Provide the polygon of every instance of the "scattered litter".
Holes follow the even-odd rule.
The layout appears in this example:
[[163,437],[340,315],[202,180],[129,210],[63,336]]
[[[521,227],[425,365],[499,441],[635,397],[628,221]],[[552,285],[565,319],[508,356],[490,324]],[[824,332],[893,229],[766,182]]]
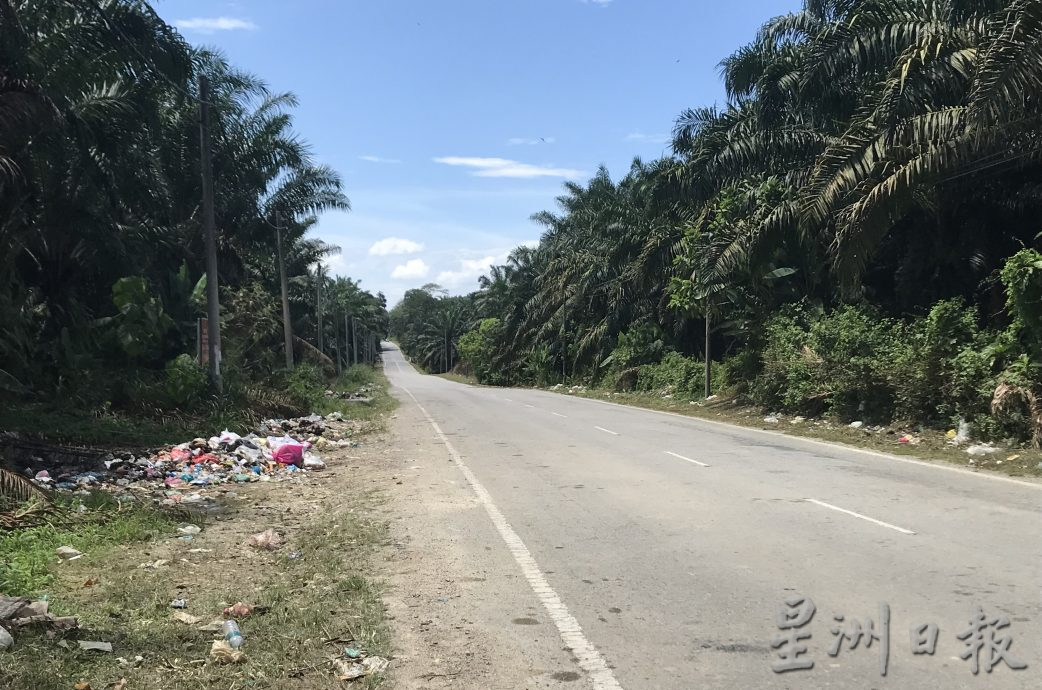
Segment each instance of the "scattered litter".
[[359,649],[349,647],[344,649],[344,653],[348,658],[355,659],[361,658],[363,652]]
[[216,633],[221,631],[224,621],[220,620],[216,620],[206,624],[198,626],[197,630],[204,632]]
[[2,626],[0,626],[0,651],[4,651],[10,649],[14,644],[14,637]]
[[370,675],[376,673],[380,673],[386,670],[389,665],[389,660],[378,656],[372,656],[364,659],[361,664],[366,670],[366,675]]
[[179,535],[188,536],[192,536],[197,535],[201,533],[201,528],[195,525],[185,525],[187,526],[178,527],[177,531]]
[[253,612],[252,607],[242,602],[237,602],[237,603],[223,610],[223,614],[228,617],[239,619],[250,616]]
[[807,420],[802,416],[796,416],[789,422],[794,425],[802,423]]
[[[389,660],[379,656],[363,657],[340,658],[333,660],[337,679],[342,681],[353,680],[385,671],[389,665]],[[350,650],[357,651],[361,655],[360,650]]]
[[907,434],[901,436],[897,441],[902,444],[913,445],[918,445],[921,443],[921,439],[917,437]]
[[246,656],[244,652],[238,649],[234,649],[224,640],[213,641],[211,649],[210,656],[218,663],[224,664],[233,663],[240,663],[245,661]]
[[177,621],[189,625],[195,625],[202,619],[191,615],[183,611],[176,611],[172,614],[172,618]]
[[227,620],[222,625],[222,631],[224,634],[224,639],[230,648],[235,649],[239,649],[244,643],[244,639],[237,623],[233,620]]
[[365,670],[361,664],[355,663],[346,659],[335,659],[334,663],[337,680],[344,681],[354,680],[365,676]]
[[287,558],[290,560],[298,560],[303,558],[303,552],[299,551],[294,551],[287,554]]
[[187,600],[181,598],[177,598],[170,602],[170,608],[183,609],[187,608],[188,604]]
[[979,444],[968,447],[966,453],[972,456],[982,456],[991,454],[997,451],[998,449],[994,447],[990,444]]
[[153,571],[168,564],[170,560],[162,559],[157,559],[156,561],[152,562],[143,563],[138,566],[138,568]]
[[851,422],[848,426],[853,429],[857,429],[861,428],[864,424],[864,422],[862,421],[853,421],[855,422]]
[[59,558],[64,561],[70,561],[78,559],[84,556],[80,551],[68,546],[62,546],[57,549],[56,553]]
[[[326,462],[312,450],[310,467],[305,467],[305,452],[313,449],[358,447],[359,443],[351,438],[366,428],[367,422],[344,419],[342,414],[334,413],[323,417],[315,414],[292,419],[269,419],[258,425],[251,434],[242,435],[226,430],[208,439],[200,438],[143,454],[120,451],[92,457],[87,464],[26,468],[27,473],[37,485],[57,492],[106,491],[120,501],[132,502],[146,499],[165,507],[190,506],[206,512],[217,512],[216,501],[202,493],[208,488],[228,483],[292,480],[302,476],[300,472],[324,469]],[[178,532],[181,537],[195,536],[193,532]],[[80,503],[78,510],[85,513],[88,509]]]
[[79,641],[78,644],[81,650],[88,651],[96,651],[110,653],[112,652],[112,644],[107,642],[89,641]]
[[122,678],[117,682],[107,687],[110,690],[126,690],[128,683],[127,678]]
[[763,423],[776,424],[780,422],[779,418],[775,415],[769,415],[763,418]]
[[89,682],[84,680],[81,680],[73,685],[73,690],[92,690],[92,686]]
[[133,660],[129,660],[123,657],[116,658],[116,660],[121,667],[137,667],[144,663],[144,656],[137,655],[139,656],[135,656]]
[[277,550],[282,544],[282,539],[273,529],[269,528],[263,532],[258,533],[251,536],[247,543],[251,546],[268,550]]
[[1011,462],[1017,460],[1021,457],[1019,454],[1013,454],[1008,456],[1007,456],[1006,460]]

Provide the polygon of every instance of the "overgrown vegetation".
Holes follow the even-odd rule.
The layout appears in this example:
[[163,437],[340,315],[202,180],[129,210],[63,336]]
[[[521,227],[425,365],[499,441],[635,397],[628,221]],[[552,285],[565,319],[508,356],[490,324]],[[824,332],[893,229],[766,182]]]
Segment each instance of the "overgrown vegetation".
[[[454,341],[442,328],[439,348],[460,354],[459,367],[485,383],[545,385],[566,379],[620,388],[668,390],[683,398],[702,395],[699,367],[709,358],[716,373],[714,389],[776,410],[949,427],[963,417],[980,437],[1014,443],[1042,442],[1042,236],[1039,232],[1042,168],[1042,4],[1035,1],[807,0],[801,11],[768,21],[751,41],[720,63],[729,100],[722,106],[687,110],[675,122],[671,155],[649,163],[639,160],[617,181],[603,168],[585,184],[568,182],[555,210],[533,216],[546,229],[537,247],[520,247],[483,279],[476,293],[455,299],[453,308],[471,318],[470,331]],[[450,365],[417,356],[425,311],[413,308],[391,325],[407,351],[436,372]]]
[[[144,1],[0,0],[0,323],[0,388],[4,420],[38,411],[62,421],[45,431],[60,437],[101,435],[73,433],[83,420],[96,419],[101,426],[151,438],[200,424],[231,425],[255,415],[306,412],[310,388],[348,362],[374,360],[374,344],[386,331],[385,299],[360,289],[356,281],[326,276],[320,262],[338,249],[307,236],[320,212],[350,208],[338,173],[314,161],[311,149],[293,128],[294,94],[273,91],[261,78],[235,68],[218,52],[193,48]],[[206,280],[201,205],[199,83],[204,76],[209,80],[222,336],[224,393],[217,396],[196,361],[196,322],[204,313]],[[288,281],[289,313],[299,371],[286,372],[276,226],[280,227]]]

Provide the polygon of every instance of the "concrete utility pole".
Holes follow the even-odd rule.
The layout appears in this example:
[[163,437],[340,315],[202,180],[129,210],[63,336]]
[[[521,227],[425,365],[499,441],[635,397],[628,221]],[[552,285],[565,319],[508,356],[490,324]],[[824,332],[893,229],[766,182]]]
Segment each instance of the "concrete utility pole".
[[343,372],[342,367],[342,355],[340,347],[339,332],[338,323],[334,313],[333,312],[331,319],[333,323],[334,333],[334,346],[336,357],[336,364],[338,377],[342,375]]
[[276,217],[277,249],[279,266],[281,290],[282,309],[284,324],[285,358],[287,369],[292,370],[294,366],[293,340],[291,319],[288,295],[288,282],[282,243],[282,214],[277,212]]
[[322,266],[319,261],[317,271],[317,301],[316,305],[317,321],[317,347],[320,352],[323,352],[322,314]]
[[220,331],[220,316],[216,243],[214,188],[212,173],[212,158],[210,128],[210,85],[206,75],[200,75],[199,83],[200,111],[199,109],[203,228],[205,237],[207,283],[207,331],[209,376],[212,384],[218,392],[222,393],[222,385],[220,369],[221,350]]
[[711,394],[711,321],[708,308],[705,319],[705,366],[704,379],[705,397],[709,398]]
[[349,352],[350,352],[350,342],[349,317],[345,312],[344,317],[344,366],[348,368],[350,367],[351,363]]
[[358,349],[357,328],[354,316],[350,316],[351,331],[353,364],[358,365]]

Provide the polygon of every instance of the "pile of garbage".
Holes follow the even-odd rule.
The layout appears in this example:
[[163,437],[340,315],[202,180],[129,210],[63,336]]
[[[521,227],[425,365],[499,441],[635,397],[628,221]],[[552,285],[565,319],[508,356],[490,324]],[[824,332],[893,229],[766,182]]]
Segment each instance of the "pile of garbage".
[[325,469],[325,464],[318,451],[357,446],[357,442],[350,439],[355,430],[351,422],[344,420],[341,412],[323,416],[317,414],[291,419],[268,419],[245,437],[227,430],[208,439],[199,438],[167,448],[156,449],[145,454],[111,453],[101,456],[93,468],[61,466],[51,470],[30,466],[24,471],[39,486],[53,490],[83,493],[100,490],[115,494],[121,500],[134,500],[137,493],[148,494],[164,505],[203,503],[207,500],[198,492],[203,488],[222,484],[279,481],[291,479],[303,473]]

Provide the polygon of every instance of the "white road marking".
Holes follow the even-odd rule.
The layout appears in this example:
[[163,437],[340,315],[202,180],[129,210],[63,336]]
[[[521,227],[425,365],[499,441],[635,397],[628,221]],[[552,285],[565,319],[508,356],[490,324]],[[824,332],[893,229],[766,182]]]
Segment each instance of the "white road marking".
[[916,532],[903,528],[848,510],[814,499],[808,498],[805,501],[840,512],[871,522],[875,524],[895,530],[908,535],[915,535]]
[[675,417],[688,422],[694,426],[703,425],[723,427],[732,432],[739,431],[785,439],[795,444],[801,443],[815,445],[829,449],[834,452],[841,451],[855,453],[886,460],[899,462],[961,474],[965,476],[1010,483],[1036,490],[1042,490],[1042,482],[1032,482],[996,474],[978,472],[964,469],[940,462],[929,462],[861,448],[841,443],[828,442],[801,436],[750,427],[672,412],[648,409],[634,405],[628,405],[590,398],[573,398],[572,399],[647,413]]
[[710,465],[669,451],[664,451],[666,454],[685,461],[704,467],[709,467]]
[[401,388],[414,400],[448,451],[454,462],[466,479],[490,518],[536,595],[559,631],[560,637],[576,658],[580,667],[589,676],[594,690],[623,690],[600,653],[586,637],[577,621],[557,594],[551,587],[528,549],[493,501],[490,495],[465,463],[439,426],[408,389]]
[[598,426],[594,426],[594,428],[603,432],[616,436],[621,435],[617,432],[615,432],[605,428]]
[[564,418],[567,418],[567,416],[563,414],[556,412],[552,412],[553,415]]
[[535,407],[534,405],[528,404],[524,404],[525,407],[534,409]]
[[509,402],[514,402],[511,399],[507,398],[503,398],[504,401]]

